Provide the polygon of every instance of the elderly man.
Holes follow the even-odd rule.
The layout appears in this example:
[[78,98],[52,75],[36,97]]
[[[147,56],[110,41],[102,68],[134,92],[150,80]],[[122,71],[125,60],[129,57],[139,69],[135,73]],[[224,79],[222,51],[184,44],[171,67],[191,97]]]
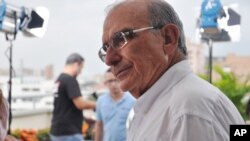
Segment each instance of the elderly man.
[[107,65],[111,67],[112,73],[118,78],[121,87],[123,91],[130,91],[138,100],[134,108],[135,115],[128,132],[128,141],[229,141],[229,124],[244,124],[244,121],[236,108],[228,98],[219,90],[197,76],[192,71],[186,59],[187,52],[186,51],[185,38],[182,23],[174,10],[168,3],[163,0],[127,0],[114,5],[109,11],[104,22],[103,33],[103,45],[99,52],[99,56]]

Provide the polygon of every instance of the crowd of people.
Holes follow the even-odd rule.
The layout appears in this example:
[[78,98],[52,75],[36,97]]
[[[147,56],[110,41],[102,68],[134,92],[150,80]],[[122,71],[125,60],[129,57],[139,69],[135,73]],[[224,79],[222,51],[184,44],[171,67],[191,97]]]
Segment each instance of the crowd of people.
[[[187,51],[185,41],[185,36],[182,23],[173,7],[164,0],[127,0],[112,4],[114,5],[110,6],[103,25],[103,44],[98,53],[99,57],[109,68],[104,74],[104,83],[109,91],[98,98],[97,102],[87,100],[82,96],[77,78],[84,66],[84,59],[80,54],[76,53],[70,54],[66,60],[65,66],[62,72],[58,77],[56,81],[57,89],[55,93],[53,114],[50,137],[52,141],[83,141],[81,128],[84,119],[82,111],[86,109],[94,109],[96,112],[96,118],[94,132],[94,141],[206,141],[229,141],[229,126],[233,124],[245,124],[245,122],[235,106],[220,90],[193,73],[187,60]],[[7,122],[8,116],[7,103],[5,99],[1,97],[0,103],[1,107],[0,138],[3,141],[6,137]],[[129,127],[126,127],[126,122],[132,110],[134,114],[130,122]]]

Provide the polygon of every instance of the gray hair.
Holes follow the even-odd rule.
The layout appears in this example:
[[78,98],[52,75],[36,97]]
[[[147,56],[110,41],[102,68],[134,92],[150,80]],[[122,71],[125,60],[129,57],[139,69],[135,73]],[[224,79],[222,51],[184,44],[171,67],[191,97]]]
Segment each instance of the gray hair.
[[76,63],[80,63],[84,62],[84,58],[79,54],[75,53],[71,53],[73,54],[70,54],[66,60],[66,65],[75,63],[78,62]]
[[[187,55],[187,50],[185,42],[185,38],[182,21],[180,20],[178,15],[172,6],[169,4],[164,0],[147,0],[148,9],[150,24],[155,27],[163,26],[170,23],[175,25],[178,27],[180,34],[180,36],[178,40],[178,47],[181,52],[185,55]],[[108,14],[112,12],[117,7],[118,7],[124,3],[128,2],[128,0],[127,1],[123,0],[117,0],[115,4],[111,5],[106,9]],[[130,2],[133,1],[133,0],[130,0]],[[135,1],[137,0],[134,0]],[[137,1],[138,3],[138,0]]]
[[170,23],[175,25],[178,27],[180,34],[180,35],[178,42],[178,47],[181,52],[185,55],[187,55],[187,51],[185,43],[185,37],[183,27],[183,25],[177,14],[172,6],[165,1],[163,0],[154,0],[149,3],[148,4],[148,8],[150,16],[150,21],[153,26],[162,26]]

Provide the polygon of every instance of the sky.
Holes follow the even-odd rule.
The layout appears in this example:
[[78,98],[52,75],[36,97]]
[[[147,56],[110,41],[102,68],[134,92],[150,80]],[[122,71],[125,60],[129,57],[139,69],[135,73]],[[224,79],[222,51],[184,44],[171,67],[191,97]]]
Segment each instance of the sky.
[[[24,67],[36,69],[42,69],[46,66],[53,63],[56,77],[62,71],[65,61],[68,55],[74,52],[81,54],[86,59],[85,67],[82,74],[84,76],[91,76],[97,74],[102,74],[108,67],[100,61],[97,54],[98,51],[101,46],[102,30],[106,7],[116,0],[5,0],[6,2],[16,6],[23,6],[29,8],[41,6],[47,7],[50,11],[50,16],[46,33],[43,38],[32,38],[23,36],[21,32],[18,32],[17,38],[13,43],[13,65],[15,69],[19,69],[22,61]],[[228,5],[234,3],[238,3],[239,7],[239,11],[242,17],[241,36],[240,42],[232,43],[214,43],[214,48],[213,52],[214,56],[224,56],[228,53],[235,53],[238,55],[250,55],[249,39],[250,35],[250,18],[249,11],[250,5],[249,0],[221,0],[223,5]],[[194,41],[195,38],[195,27],[197,12],[201,4],[202,0],[167,0],[174,7],[183,23],[186,36]],[[5,35],[0,31],[0,68],[8,68],[9,64],[7,59],[4,54],[10,43],[5,40]]]

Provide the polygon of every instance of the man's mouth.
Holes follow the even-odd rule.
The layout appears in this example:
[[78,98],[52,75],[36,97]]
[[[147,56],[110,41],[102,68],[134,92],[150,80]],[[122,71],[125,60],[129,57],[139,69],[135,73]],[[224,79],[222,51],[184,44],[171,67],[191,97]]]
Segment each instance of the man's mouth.
[[126,66],[128,67],[124,67],[120,69],[119,69],[114,73],[116,77],[120,80],[124,79],[124,78],[130,70],[131,68],[131,66]]

